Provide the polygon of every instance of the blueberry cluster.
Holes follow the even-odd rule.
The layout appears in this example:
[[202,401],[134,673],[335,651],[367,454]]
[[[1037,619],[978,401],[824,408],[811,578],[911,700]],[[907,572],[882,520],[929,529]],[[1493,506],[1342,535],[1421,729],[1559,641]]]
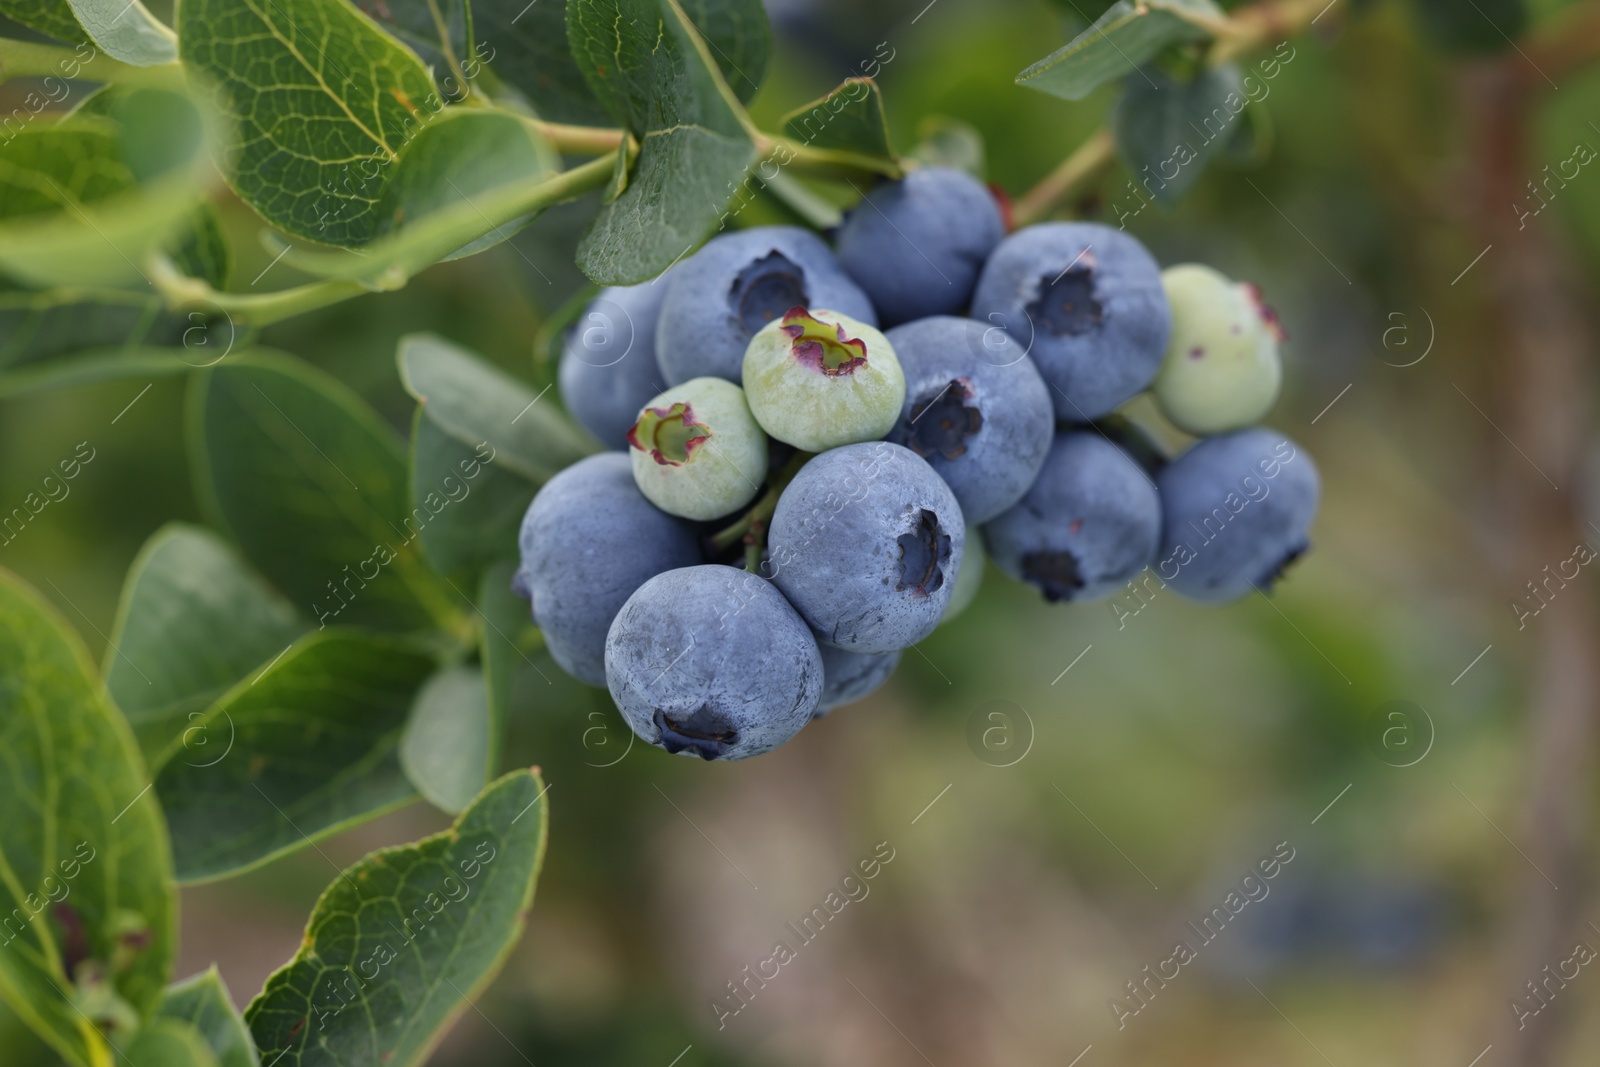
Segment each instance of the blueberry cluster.
[[[1051,601],[1103,598],[1151,567],[1180,594],[1220,602],[1268,587],[1305,548],[1320,488],[1312,461],[1280,434],[1252,427],[1278,396],[1280,327],[1255,290],[1198,265],[1162,269],[1136,239],[1096,223],[1047,223],[1007,234],[1000,206],[983,185],[961,172],[929,166],[872,190],[842,224],[833,247],[798,227],[761,227],[722,235],[651,283],[603,291],[570,335],[558,379],[570,413],[611,450],[566,469],[540,489],[521,526],[518,583],[557,663],[585,683],[606,686],[632,729],[651,745],[708,759],[744,759],[779,746],[813,718],[875,691],[895,669],[902,650],[922,640],[975,596],[986,558]],[[1142,429],[1114,410],[1147,389],[1170,422],[1201,439],[1170,462]]]

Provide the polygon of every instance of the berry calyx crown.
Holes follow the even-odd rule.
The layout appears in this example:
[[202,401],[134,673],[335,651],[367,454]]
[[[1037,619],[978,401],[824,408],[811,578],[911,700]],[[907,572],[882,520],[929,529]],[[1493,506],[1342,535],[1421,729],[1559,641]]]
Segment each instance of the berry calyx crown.
[[781,328],[792,340],[791,352],[798,361],[828,376],[846,376],[867,363],[867,346],[863,339],[849,337],[842,324],[830,324],[814,317],[806,308],[797,306],[785,314]]
[[637,421],[627,434],[627,439],[631,447],[648,453],[658,465],[681,466],[692,458],[694,450],[712,436],[711,428],[696,421],[690,404],[678,401],[665,408],[645,408]]

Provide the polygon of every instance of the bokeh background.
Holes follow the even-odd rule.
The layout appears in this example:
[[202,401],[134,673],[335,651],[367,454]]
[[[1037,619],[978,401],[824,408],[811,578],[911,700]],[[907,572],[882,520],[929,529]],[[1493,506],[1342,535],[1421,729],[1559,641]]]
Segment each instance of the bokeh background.
[[[1535,602],[1530,590],[1582,540],[1600,547],[1588,472],[1600,240],[1600,166],[1587,165],[1536,206],[1526,185],[1600,140],[1600,25],[1590,4],[1537,0],[1525,28],[1492,0],[1336,0],[1270,83],[1271,156],[1251,169],[1215,167],[1177,210],[1146,209],[1129,226],[1165,264],[1198,259],[1259,283],[1289,330],[1285,395],[1268,421],[1310,451],[1326,482],[1313,551],[1272,595],[1210,610],[1165,593],[1054,608],[991,569],[977,604],[908,655],[887,689],[814,725],[782,750],[742,765],[703,765],[635,745],[603,692],[583,689],[542,658],[519,679],[510,758],[542,767],[551,785],[551,844],[528,932],[499,978],[436,1053],[438,1065],[966,1064],[1411,1065],[1594,1064],[1600,1045],[1600,965],[1584,966],[1521,1026],[1510,1002],[1600,937],[1594,882],[1594,724],[1600,705],[1596,578],[1585,571]],[[990,180],[1019,195],[1105,120],[1110,91],[1075,105],[1015,86],[1011,78],[1106,5],[1060,0],[767,0],[779,45],[753,115],[765,126],[890,48],[880,79],[899,147],[910,146],[925,115],[955,116],[983,131]],[[145,537],[171,519],[201,522],[181,441],[182,379],[151,385],[123,381],[0,402],[0,502],[19,500],[83,440],[97,458],[1,555],[103,651],[124,574]],[[586,215],[581,206],[552,212],[502,248],[429,270],[406,287],[266,329],[262,339],[338,375],[405,431],[413,408],[393,370],[396,339],[418,329],[453,337],[541,387],[554,371],[534,356],[540,325],[582,285],[570,256]],[[183,891],[180,977],[216,963],[241,1005],[291,953],[332,867],[447,824],[421,803],[236,880]],[[1294,857],[1211,944],[1189,930],[1273,851]],[[873,854],[892,856],[869,886],[805,945],[788,930]],[[798,955],[732,1016],[712,1006],[781,939]],[[225,210],[242,280],[268,267],[254,215],[235,202]],[[1138,1002],[1128,991],[1186,938],[1198,957]],[[0,1062],[49,1063],[9,1016],[0,1015]],[[1127,173],[1116,170],[1072,205],[1073,216],[1102,219]],[[1176,448],[1183,441],[1137,402],[1132,410]],[[300,280],[278,264],[273,287]]]

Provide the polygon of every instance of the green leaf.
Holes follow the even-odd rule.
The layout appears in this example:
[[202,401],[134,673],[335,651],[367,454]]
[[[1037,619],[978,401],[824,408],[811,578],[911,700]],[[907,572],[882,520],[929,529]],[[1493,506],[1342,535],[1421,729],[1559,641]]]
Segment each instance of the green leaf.
[[158,1017],[174,1019],[191,1025],[205,1041],[220,1067],[260,1067],[253,1041],[214,965],[210,970],[168,988],[158,1010]]
[[761,192],[769,195],[778,209],[792,215],[795,222],[815,229],[828,230],[841,225],[844,217],[842,209],[832,201],[821,195],[803,180],[784,170],[776,169],[772,176],[761,174]]
[[72,13],[71,5],[62,0],[0,0],[0,14],[14,21],[46,35],[68,43],[89,43],[89,37]]
[[702,240],[723,220],[725,208],[757,155],[752,128],[709,53],[708,46],[675,0],[574,0],[568,10],[568,38],[592,90],[641,141],[635,172],[623,195],[603,207],[577,250],[577,263],[587,276],[601,284],[631,284],[655,277]]
[[[182,347],[125,346],[120,348],[89,349],[45,360],[34,361],[12,370],[0,372],[0,398],[135,377],[144,379],[185,373],[196,366],[188,361],[192,356]],[[204,330],[200,325],[189,329]]]
[[1118,0],[1089,28],[1065,46],[1017,74],[1016,83],[1071,100],[1080,100],[1103,84],[1133,71],[1170,45],[1180,42],[1206,40],[1225,13],[1210,0]]
[[535,483],[499,464],[482,462],[490,450],[472,448],[446,432],[419,407],[413,422],[411,462],[411,489],[414,515],[420,509],[433,517],[422,527],[420,540],[425,556],[437,571],[454,579],[471,580],[483,567],[515,550],[519,525],[536,489]]
[[755,145],[747,139],[726,136],[698,126],[687,125],[644,136],[636,169],[627,189],[619,199],[603,207],[577,248],[577,265],[592,281],[604,285],[636,284],[654,279],[713,232],[726,217],[726,207],[756,156]]
[[282,1067],[354,1067],[379,1063],[387,1067],[411,1067],[424,1061],[450,1024],[489,983],[521,934],[543,858],[548,822],[542,782],[536,771],[512,771],[487,788],[449,830],[411,845],[382,850],[362,859],[329,885],[313,911],[302,947],[291,962],[271,976],[245,1014],[264,1061]]
[[62,1057],[58,1054],[16,1016],[4,999],[0,996],[0,1048],[5,1049],[7,1067],[61,1067]]
[[9,221],[65,211],[72,205],[91,204],[134,188],[138,182],[124,159],[125,145],[115,124],[96,116],[83,116],[53,124],[27,127],[5,145],[0,157],[0,188],[6,193],[0,201],[0,218]]
[[[558,0],[542,0],[534,5],[521,0],[481,0],[472,7],[477,31],[491,46],[481,54],[500,78],[523,93],[542,117],[551,121],[584,125],[610,125],[611,116],[592,91],[568,42],[568,5]],[[724,78],[740,101],[748,102],[758,92],[771,51],[771,32],[760,0],[688,0],[681,6],[703,35]]]
[[92,42],[104,53],[121,62],[135,66],[149,66],[172,62],[177,58],[176,36],[136,0],[0,0],[0,14],[47,35],[72,44]]
[[499,110],[474,109],[446,112],[407,142],[381,190],[373,212],[372,240],[358,257],[345,252],[290,252],[290,264],[321,277],[359,280],[380,288],[398,288],[412,275],[438,261],[475,253],[509,238],[549,203],[520,203],[560,173],[559,155],[519,117]]
[[196,166],[203,140],[199,113],[182,94],[150,89],[100,92],[79,111],[58,122],[29,124],[0,145],[0,270],[32,286],[112,286],[143,282],[142,258],[188,216],[196,201]]
[[176,1019],[157,1018],[141,1029],[119,1058],[134,1067],[218,1067],[218,1060],[198,1030],[191,1025]]
[[456,667],[439,671],[426,682],[414,701],[400,746],[400,762],[410,781],[428,801],[445,812],[456,814],[465,809],[490,780],[491,718],[483,671],[474,667]]
[[220,751],[227,739],[191,727],[216,697],[279,654],[309,628],[289,604],[249,569],[230,546],[208,530],[174,522],[157,531],[144,545],[128,573],[106,655],[106,689],[131,724],[147,758],[155,757],[179,740],[192,760],[202,762]]
[[987,181],[985,144],[982,134],[977,128],[965,122],[945,115],[932,114],[922,117],[917,126],[917,143],[910,153],[910,157],[927,166],[947,167],[965,171],[981,181]]
[[166,830],[129,728],[103,697],[85,649],[55,611],[9,572],[0,571],[0,778],[0,872],[0,993],[19,1016],[70,1062],[81,1067],[112,1067],[111,1052],[90,1020],[150,1015],[161,996],[174,955],[175,899],[170,886],[173,869]]
[[177,38],[173,31],[156,19],[139,0],[69,0],[71,12],[91,40],[110,57],[126,64],[142,67],[171,63],[177,60]]
[[[477,197],[503,186],[539,183],[562,171],[560,155],[520,117],[501,111],[469,110],[448,113],[408,143],[381,202],[379,236],[400,231],[417,219],[464,204],[472,208]],[[463,257],[503,241],[535,217],[533,212],[515,221],[494,227],[484,236],[446,256],[447,260]]]
[[1171,206],[1192,187],[1212,160],[1225,152],[1244,124],[1242,117],[1248,106],[1241,73],[1236,64],[1204,69],[1192,81],[1183,82],[1152,66],[1126,81],[1126,91],[1113,110],[1111,124],[1118,152],[1128,169],[1142,178],[1154,177],[1148,186],[1157,201]]
[[490,718],[490,773],[498,766],[499,752],[510,713],[513,685],[519,664],[532,664],[523,646],[538,640],[540,636],[532,624],[529,602],[512,591],[512,583],[517,564],[507,558],[486,569],[479,587],[478,608],[480,627],[479,650],[484,672]]
[[[567,7],[567,37],[578,65],[591,90],[611,114],[637,135],[668,128],[682,121],[708,121],[713,111],[728,118],[739,114],[738,100],[722,75],[715,53],[691,20],[685,6],[754,27],[759,19],[760,31],[768,34],[760,4],[746,0],[708,0],[683,6],[673,0],[570,0]],[[715,110],[709,106],[716,97],[725,99],[727,107]],[[764,53],[770,43],[751,47]],[[717,128],[735,132],[723,121]]]
[[185,275],[202,280],[215,289],[225,290],[231,275],[232,253],[222,228],[218,210],[209,202],[203,202],[167,244],[167,251],[175,264]]
[[630,139],[621,145],[613,155],[614,164],[611,177],[602,191],[602,203],[609,203],[617,199],[626,191],[637,154],[637,145]]
[[740,102],[747,103],[755,97],[763,81],[772,48],[772,34],[762,0],[680,0],[680,6],[706,43],[709,51],[725,81]]
[[454,74],[454,65],[471,63],[472,12],[467,0],[354,0],[355,6],[415,52],[426,66],[432,69],[441,96],[447,101],[454,102],[466,96],[466,89]]
[[1220,158],[1228,164],[1243,167],[1257,165],[1265,161],[1270,154],[1275,137],[1275,131],[1269,110],[1261,103],[1253,103],[1244,110]]
[[424,405],[424,414],[457,440],[474,448],[487,443],[490,459],[539,484],[594,450],[554,404],[538,404],[544,396],[468,351],[432,334],[412,334],[401,339],[397,354],[401,380],[408,393]]
[[563,169],[561,157],[519,117],[494,110],[466,110],[446,113],[411,140],[400,153],[400,160],[379,204],[378,235],[392,234],[427,214],[471,201],[474,196],[516,180],[535,181]]
[[389,171],[405,145],[444,108],[429,73],[417,57],[344,0],[280,0],[259,4],[219,0],[185,0],[179,7],[180,56],[192,80],[209,88],[230,132],[218,155],[219,166],[239,196],[274,226],[308,240],[340,246],[365,245],[378,231],[378,210]]
[[184,320],[163,314],[159,295],[112,290],[89,290],[78,287],[40,291],[0,292],[0,367],[11,368],[84,349],[123,345],[160,344],[178,341]]
[[567,42],[567,16],[565,0],[540,0],[531,4],[524,0],[480,0],[472,6],[476,30],[490,46],[483,54],[494,73],[526,97],[542,118],[552,121],[582,125],[610,125],[611,116],[595,97],[586,82]]
[[782,121],[782,128],[787,136],[812,148],[837,150],[893,164],[896,158],[891,147],[881,91],[874,80],[867,78],[849,78],[828,94],[791,112]]
[[427,520],[409,509],[406,463],[399,439],[360,398],[329,376],[289,357],[258,353],[235,356],[196,375],[189,394],[189,449],[196,491],[215,526],[230,533],[256,568],[310,618],[405,632],[456,619],[455,600],[426,566],[415,538]]
[[406,641],[359,631],[328,629],[307,634],[262,673],[244,680],[206,710],[191,727],[214,739],[200,750],[185,749],[180,738],[159,757],[155,786],[172,833],[177,878],[184,882],[210,880],[257,866],[409,801],[414,795],[395,753],[415,693],[435,667],[434,659]]

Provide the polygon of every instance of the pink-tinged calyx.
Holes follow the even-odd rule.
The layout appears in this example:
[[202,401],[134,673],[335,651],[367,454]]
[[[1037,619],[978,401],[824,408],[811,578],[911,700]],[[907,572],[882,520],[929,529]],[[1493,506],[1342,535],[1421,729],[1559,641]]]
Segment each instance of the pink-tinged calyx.
[[690,404],[679,402],[664,408],[645,408],[639,419],[626,435],[631,448],[648,453],[658,465],[681,466],[691,458],[695,449],[711,438],[712,433],[709,427],[696,422]]
[[1287,334],[1275,310],[1265,304],[1261,289],[1253,283],[1245,282],[1240,284],[1250,301],[1263,325],[1276,340],[1281,343],[1288,340]]
[[828,376],[846,376],[867,363],[867,346],[863,339],[849,337],[842,325],[826,323],[814,317],[803,307],[794,307],[785,316],[781,328],[792,340],[791,351],[797,361]]

